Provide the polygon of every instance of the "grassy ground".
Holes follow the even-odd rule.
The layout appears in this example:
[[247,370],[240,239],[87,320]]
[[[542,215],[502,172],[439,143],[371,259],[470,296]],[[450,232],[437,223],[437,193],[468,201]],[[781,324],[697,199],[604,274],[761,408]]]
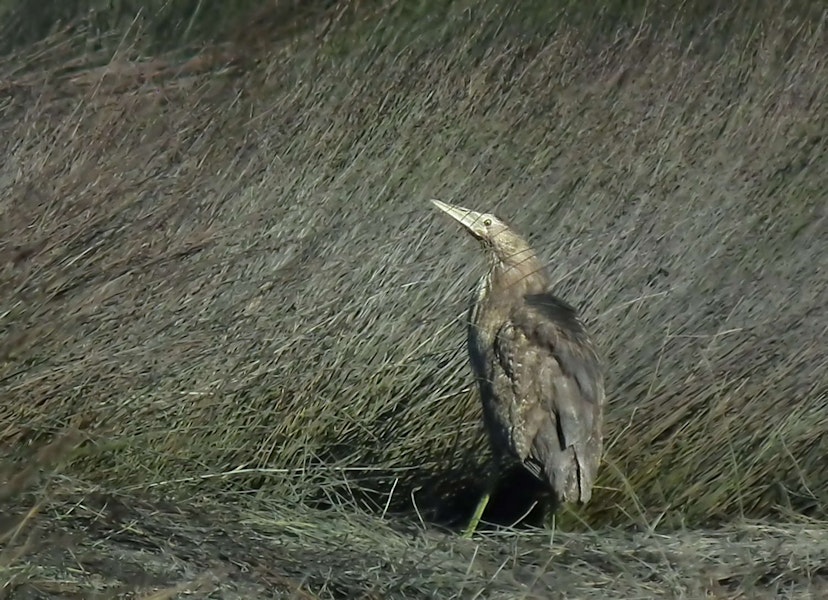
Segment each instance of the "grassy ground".
[[65,502],[43,505],[44,523],[36,536],[23,537],[28,544],[19,562],[0,567],[7,598],[207,597],[244,600],[252,598],[452,598],[545,599],[712,598],[719,599],[822,598],[828,591],[828,541],[824,527],[816,524],[783,525],[743,523],[713,530],[693,529],[667,535],[617,532],[492,534],[473,542],[411,527],[403,529],[393,523],[353,512],[322,512],[275,504],[253,511],[240,511],[228,506],[162,507],[134,500],[86,494],[83,503],[67,506]]
[[[0,440],[14,473],[69,425],[79,432],[70,447],[60,447],[61,473],[45,488],[5,494],[14,510],[43,503],[27,522],[96,555],[100,566],[57,572],[74,546],[50,544],[3,556],[10,578],[102,587],[124,578],[141,590],[194,580],[221,561],[219,580],[254,586],[237,594],[304,597],[549,597],[552,587],[564,597],[806,597],[825,585],[828,536],[815,520],[828,517],[828,391],[824,298],[827,91],[825,16],[816,2],[707,14],[692,3],[668,14],[607,8],[600,14],[530,3],[512,11],[488,3],[394,4],[333,5],[291,24],[260,9],[248,30],[232,26],[225,42],[161,52],[150,20],[116,19],[112,34],[81,23],[11,49],[1,61],[0,270]],[[558,293],[582,307],[609,364],[607,454],[592,503],[560,516],[552,551],[548,534],[501,534],[473,543],[457,541],[420,522],[459,516],[478,491],[487,456],[463,344],[463,320],[469,289],[482,268],[478,249],[428,207],[430,196],[497,212],[527,234],[550,266]],[[126,516],[93,518],[102,499],[116,499]],[[228,573],[254,558],[270,570],[255,577]],[[133,569],[123,576],[109,571],[113,559]],[[233,597],[227,583],[215,597]]]

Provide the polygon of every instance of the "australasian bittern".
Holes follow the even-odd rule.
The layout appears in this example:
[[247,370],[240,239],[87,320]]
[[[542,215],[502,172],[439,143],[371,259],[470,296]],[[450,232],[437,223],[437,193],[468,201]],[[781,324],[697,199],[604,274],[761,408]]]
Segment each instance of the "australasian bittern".
[[[590,499],[603,448],[602,428],[605,398],[602,368],[594,346],[576,310],[549,291],[550,283],[546,270],[526,241],[495,216],[432,200],[434,205],[460,223],[464,229],[479,241],[487,254],[489,269],[479,282],[469,313],[468,344],[471,365],[478,383],[485,425],[496,458],[503,462],[520,464],[547,486],[554,505],[566,502],[586,503]],[[490,481],[463,535],[469,538],[477,527],[494,487],[494,481]]]

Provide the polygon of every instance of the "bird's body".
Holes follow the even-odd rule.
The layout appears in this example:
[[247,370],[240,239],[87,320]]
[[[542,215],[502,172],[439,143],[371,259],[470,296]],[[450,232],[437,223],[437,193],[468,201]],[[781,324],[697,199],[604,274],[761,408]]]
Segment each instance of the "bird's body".
[[[588,502],[602,453],[602,426],[605,394],[600,362],[584,326],[573,308],[549,292],[549,279],[543,266],[525,240],[494,216],[433,201],[436,206],[456,219],[485,247],[490,268],[480,281],[469,312],[468,346],[471,365],[478,382],[485,424],[496,457],[504,462],[520,464],[545,484],[556,502]],[[478,521],[483,509],[479,507],[475,517]]]

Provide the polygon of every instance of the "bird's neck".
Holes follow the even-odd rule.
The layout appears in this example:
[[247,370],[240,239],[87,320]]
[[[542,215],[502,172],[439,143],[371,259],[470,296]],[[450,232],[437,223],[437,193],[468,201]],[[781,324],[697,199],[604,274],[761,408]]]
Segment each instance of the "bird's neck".
[[517,265],[497,261],[493,261],[488,270],[479,281],[470,309],[469,316],[473,329],[478,327],[488,319],[487,315],[507,309],[508,305],[523,298],[525,294],[540,293],[548,290],[548,279],[542,264],[536,260],[529,260]]
[[531,254],[518,260],[503,260],[499,258],[493,258],[489,274],[489,288],[497,290],[510,290],[510,297],[520,297],[528,293],[539,293],[546,290],[548,283],[548,278],[543,264]]

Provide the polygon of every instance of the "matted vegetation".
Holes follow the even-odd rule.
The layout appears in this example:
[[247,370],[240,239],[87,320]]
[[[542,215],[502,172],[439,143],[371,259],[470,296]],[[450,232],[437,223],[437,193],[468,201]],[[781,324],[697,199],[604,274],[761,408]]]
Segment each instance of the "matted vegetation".
[[[744,521],[714,530],[696,529],[661,534],[651,531],[631,532],[615,529],[575,533],[558,531],[487,534],[472,542],[409,522],[354,510],[318,510],[270,498],[251,509],[201,500],[177,505],[76,487],[75,482],[52,472],[34,496],[21,487],[0,487],[0,503],[5,506],[14,498],[17,507],[4,513],[0,528],[0,598],[144,598],[203,597],[233,599],[268,598],[519,598],[534,599],[563,598],[709,598],[720,599],[821,598],[828,590],[828,532],[823,524],[804,521],[779,525]],[[64,438],[42,452],[37,465],[48,472],[55,453],[70,447]]]
[[[583,309],[610,368],[606,460],[591,505],[559,519],[571,558],[536,562],[530,550],[514,550],[521,563],[555,575],[573,572],[569,596],[587,598],[586,582],[605,572],[607,585],[592,584],[596,595],[626,589],[610,558],[626,556],[631,597],[698,597],[697,574],[724,555],[733,556],[734,590],[790,582],[795,596],[824,575],[797,565],[755,582],[741,567],[786,536],[807,536],[817,558],[827,556],[819,526],[777,524],[795,514],[824,519],[828,497],[828,360],[825,353],[826,141],[828,75],[825,15],[815,3],[709,13],[689,4],[671,16],[640,11],[592,14],[530,3],[519,9],[459,2],[440,5],[337,5],[286,34],[257,12],[258,40],[233,41],[147,57],[141,19],[89,43],[94,30],[77,26],[12,51],[1,62],[0,242],[4,260],[0,293],[0,440],[15,462],[72,423],[86,440],[66,454],[57,504],[96,488],[119,497],[164,497],[188,508],[197,496],[214,515],[237,515],[215,527],[248,541],[291,535],[320,553],[343,551],[340,571],[305,564],[313,595],[472,596],[492,579],[486,597],[541,594],[473,569],[468,546],[430,533],[412,534],[409,524],[458,512],[477,493],[488,456],[463,345],[467,295],[482,266],[478,249],[427,206],[431,196],[496,212],[527,234],[548,263],[559,293]],[[494,565],[505,547],[546,548],[533,533],[484,541],[478,552]],[[387,565],[432,564],[416,572],[419,583],[396,588]],[[661,591],[632,565],[646,563],[679,586]],[[683,562],[670,552],[692,539],[702,545]],[[195,527],[186,508],[178,527]],[[774,525],[739,525],[760,518]],[[622,533],[633,525],[651,533]],[[298,577],[286,563],[278,573]]]

